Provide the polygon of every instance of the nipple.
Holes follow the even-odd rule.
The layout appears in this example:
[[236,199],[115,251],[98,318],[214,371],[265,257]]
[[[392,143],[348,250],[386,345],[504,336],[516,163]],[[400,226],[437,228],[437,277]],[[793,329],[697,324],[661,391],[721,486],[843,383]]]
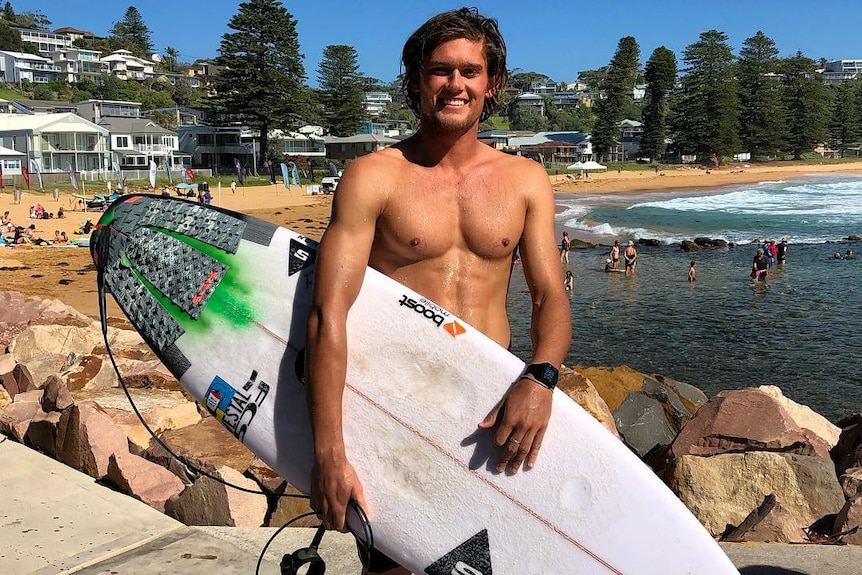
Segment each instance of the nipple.
[[414,237],[410,242],[411,247],[418,247],[420,244],[421,243],[419,238]]
[[509,238],[503,238],[501,243],[503,247],[509,247],[507,246],[511,243],[510,242]]

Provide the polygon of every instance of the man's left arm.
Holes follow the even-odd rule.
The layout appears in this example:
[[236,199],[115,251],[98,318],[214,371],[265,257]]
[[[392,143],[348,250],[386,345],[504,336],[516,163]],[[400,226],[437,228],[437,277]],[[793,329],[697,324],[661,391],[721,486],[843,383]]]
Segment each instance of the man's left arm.
[[[541,166],[530,166],[524,230],[519,244],[524,273],[532,299],[531,336],[533,354],[530,365],[549,364],[558,370],[569,349],[572,333],[569,300],[565,292],[554,226],[555,202],[548,178]],[[551,411],[552,391],[540,375],[526,373],[510,389],[492,413],[480,424],[480,428],[488,428],[498,423],[494,441],[504,449],[497,467],[498,471],[517,472],[525,461],[527,469],[535,466]]]

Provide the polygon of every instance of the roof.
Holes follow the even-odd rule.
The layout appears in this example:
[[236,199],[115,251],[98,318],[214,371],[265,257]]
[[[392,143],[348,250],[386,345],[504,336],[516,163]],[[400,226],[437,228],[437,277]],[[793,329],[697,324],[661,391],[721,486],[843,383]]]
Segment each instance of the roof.
[[63,132],[96,133],[108,135],[109,131],[105,128],[97,125],[71,112],[32,115],[24,114],[0,114],[0,132],[27,131],[54,133]]
[[26,154],[0,145],[0,156],[4,157],[13,156],[25,156]]
[[540,132],[532,136],[509,138],[509,144],[515,146],[534,146],[551,142],[558,142],[572,145],[580,143],[590,136],[580,132],[562,131],[560,132]]
[[106,128],[111,132],[117,134],[163,134],[176,135],[176,132],[167,129],[146,118],[112,117],[103,117],[98,123],[98,125]]
[[327,144],[333,143],[377,143],[394,144],[398,142],[399,140],[374,134],[360,134],[347,137],[326,136],[324,139]]
[[0,53],[6,54],[18,60],[29,60],[50,63],[51,59],[42,56],[26,53],[4,50],[0,50]]

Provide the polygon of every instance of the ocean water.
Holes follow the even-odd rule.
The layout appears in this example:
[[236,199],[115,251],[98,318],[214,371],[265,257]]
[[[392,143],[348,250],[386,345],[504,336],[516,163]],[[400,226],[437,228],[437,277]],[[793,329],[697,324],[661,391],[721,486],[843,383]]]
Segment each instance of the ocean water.
[[[862,252],[850,259],[832,259],[833,252],[862,251],[862,246],[844,239],[853,234],[862,236],[862,177],[844,175],[808,176],[789,180],[713,190],[626,196],[559,196],[558,229],[605,246],[570,252],[569,267],[577,280],[571,298],[574,338],[566,363],[587,366],[627,365],[646,373],[659,373],[696,385],[710,396],[722,390],[776,384],[784,394],[834,421],[862,409]],[[513,332],[513,352],[529,361],[530,297],[518,266],[511,280],[509,303]],[[616,239],[651,238],[662,241],[659,247],[638,247],[639,261],[635,276],[602,272],[610,244]],[[789,238],[788,265],[772,270],[766,282],[753,282],[749,277],[751,261],[761,239]],[[727,248],[684,253],[677,242],[699,236],[722,238],[737,245]],[[689,285],[687,274],[691,258],[697,261],[697,281]]]

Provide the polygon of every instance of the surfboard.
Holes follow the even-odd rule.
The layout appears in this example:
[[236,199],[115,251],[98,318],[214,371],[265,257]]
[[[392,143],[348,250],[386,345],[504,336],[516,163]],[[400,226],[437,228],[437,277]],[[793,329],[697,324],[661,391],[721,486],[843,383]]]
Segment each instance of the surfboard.
[[[499,454],[490,430],[477,431],[477,425],[521,374],[524,363],[462,320],[408,288],[369,268],[348,319],[349,360],[344,398],[344,436],[351,459],[364,484],[376,547],[416,573],[475,575],[510,574],[725,575],[737,572],[725,554],[684,505],[632,452],[565,394],[555,389],[552,414],[537,467],[511,476],[494,471]],[[249,216],[176,198],[137,195],[122,197],[109,207],[93,234],[91,252],[109,291],[138,331],[185,388],[248,447],[297,488],[307,493],[313,457],[303,382],[303,354],[318,243],[292,231]],[[350,528],[362,533],[357,517],[350,515]]]

